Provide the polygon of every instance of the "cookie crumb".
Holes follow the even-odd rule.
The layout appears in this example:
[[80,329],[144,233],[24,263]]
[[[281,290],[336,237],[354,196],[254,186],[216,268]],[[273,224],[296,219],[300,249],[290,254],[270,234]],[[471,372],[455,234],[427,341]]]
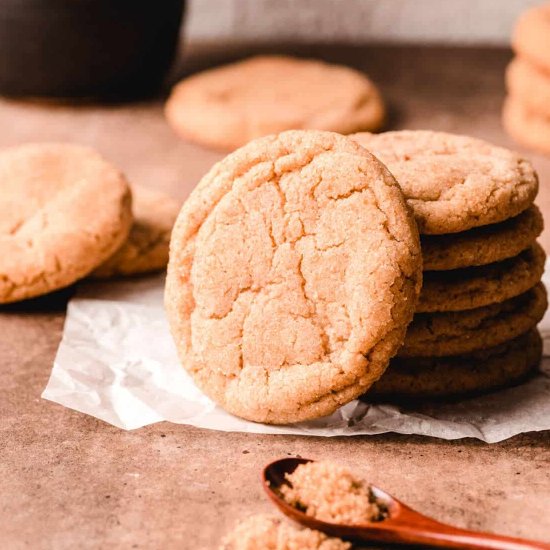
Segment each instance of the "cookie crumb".
[[375,497],[371,487],[366,481],[356,478],[348,469],[330,461],[317,461],[299,465],[293,473],[287,474],[286,478],[290,485],[281,485],[280,491],[285,501],[308,514],[320,520],[334,523],[349,524],[359,524],[384,520],[388,515],[387,507]]
[[352,549],[352,545],[337,538],[330,538],[318,531],[305,528],[301,529],[286,523],[278,517],[270,515],[255,515],[239,523],[222,541],[220,550],[345,550]]

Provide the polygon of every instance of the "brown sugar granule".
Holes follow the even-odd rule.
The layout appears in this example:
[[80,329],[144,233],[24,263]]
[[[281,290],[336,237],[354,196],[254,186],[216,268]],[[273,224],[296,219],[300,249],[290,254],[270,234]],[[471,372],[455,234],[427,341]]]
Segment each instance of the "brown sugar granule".
[[352,549],[351,544],[336,538],[330,538],[321,532],[305,528],[301,529],[288,524],[278,517],[269,515],[256,515],[248,518],[242,522],[222,540],[220,550],[348,550]]
[[283,498],[290,504],[302,510],[307,514],[321,520],[334,523],[351,524],[359,524],[382,520],[388,515],[385,505],[377,500],[369,484],[362,480],[358,479],[346,468],[329,461],[319,461],[299,465],[292,474],[287,474],[286,478],[290,485],[282,485],[280,489]]

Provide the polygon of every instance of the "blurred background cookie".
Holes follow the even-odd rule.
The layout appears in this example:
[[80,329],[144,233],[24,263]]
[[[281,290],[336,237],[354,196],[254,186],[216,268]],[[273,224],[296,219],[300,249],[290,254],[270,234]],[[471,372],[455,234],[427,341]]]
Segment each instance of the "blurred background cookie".
[[362,130],[375,131],[381,127],[386,112],[379,91],[366,75],[354,69],[321,61],[281,56],[258,56],[249,59],[199,73],[184,80],[175,86],[166,104],[165,111],[167,119],[176,132],[186,138],[219,149],[232,150],[255,138],[292,129],[311,129],[326,130],[347,134]]
[[130,190],[124,175],[91,149],[71,144],[34,144],[10,148],[0,153],[0,254],[2,260],[0,278],[0,303],[7,303],[37,296],[69,285],[87,275],[113,254],[127,238],[132,222]]

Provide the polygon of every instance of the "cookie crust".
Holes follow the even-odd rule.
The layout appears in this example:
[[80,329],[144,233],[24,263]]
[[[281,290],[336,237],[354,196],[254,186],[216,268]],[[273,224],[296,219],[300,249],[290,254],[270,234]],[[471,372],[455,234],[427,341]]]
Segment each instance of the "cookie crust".
[[148,273],[165,269],[168,262],[169,246],[171,231],[180,208],[179,202],[164,193],[139,186],[132,186],[132,202],[133,221],[129,236],[122,246],[105,262],[93,271],[91,276],[100,279],[121,276],[130,276]]
[[407,130],[377,134],[360,133],[350,136],[374,154],[388,167],[399,183],[415,216],[420,234],[441,234],[461,232],[472,228],[501,222],[520,213],[531,205],[538,191],[538,177],[530,162],[511,151],[474,138],[440,132]]
[[314,129],[331,131],[347,134],[361,130],[375,131],[383,124],[385,109],[378,89],[363,73],[348,67],[330,64],[321,61],[273,55],[255,57],[199,73],[182,81],[174,87],[165,108],[166,118],[176,132],[183,137],[218,149],[233,150],[258,137],[291,129]]
[[481,349],[497,346],[526,332],[537,325],[543,317],[548,305],[546,290],[543,284],[539,283],[535,287],[523,294],[500,303],[465,311],[417,314],[408,328],[404,344],[397,355],[404,357],[446,356],[469,353]]
[[446,271],[433,271],[425,272],[423,286],[419,302],[417,308],[417,312],[435,312],[467,310],[501,302],[527,291],[539,282],[543,274],[546,255],[541,246],[536,242],[531,247],[512,258],[499,262],[482,266]]
[[130,189],[123,175],[93,150],[78,145],[45,143],[13,147],[0,153],[0,185],[2,193],[0,224],[0,303],[8,303],[41,295],[69,285],[88,274],[110,256],[126,239],[132,222]]
[[442,235],[422,235],[421,242],[424,266],[424,270],[449,270],[484,265],[500,261],[515,256],[532,245],[538,236],[542,233],[544,226],[542,214],[536,205],[533,205],[519,215],[502,222],[485,226],[454,234]]
[[495,347],[481,350],[471,354],[450,357],[394,359],[384,375],[365,396],[365,400],[384,398],[394,400],[464,397],[495,390],[520,383],[536,370],[540,362],[542,354],[542,340],[537,330],[533,329],[515,339]]
[[172,234],[165,300],[171,330],[182,363],[202,390],[229,412],[256,422],[288,423],[327,415],[364,392],[382,374],[390,358],[397,352],[413,313],[421,280],[421,254],[414,220],[393,177],[376,159],[350,139],[330,132],[292,131],[256,140],[222,160],[203,178],[182,208]]

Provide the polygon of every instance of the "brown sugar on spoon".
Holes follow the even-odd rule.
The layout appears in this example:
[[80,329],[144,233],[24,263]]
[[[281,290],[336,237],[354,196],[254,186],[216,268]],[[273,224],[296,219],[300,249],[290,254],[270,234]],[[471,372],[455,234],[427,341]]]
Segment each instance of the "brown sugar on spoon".
[[287,503],[322,521],[352,525],[381,521],[387,517],[387,510],[384,504],[376,498],[369,484],[363,480],[357,478],[346,468],[330,461],[317,461],[299,465],[294,472],[285,476],[289,484],[281,485],[280,492]]

